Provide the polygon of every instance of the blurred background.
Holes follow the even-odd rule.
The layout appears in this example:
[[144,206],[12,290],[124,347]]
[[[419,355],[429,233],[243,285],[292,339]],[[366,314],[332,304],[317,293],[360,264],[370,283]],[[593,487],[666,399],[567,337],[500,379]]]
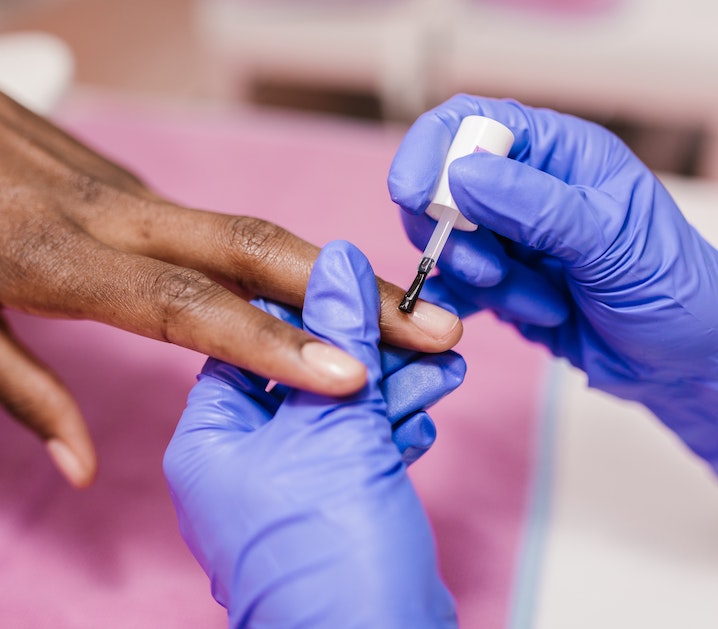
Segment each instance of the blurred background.
[[[337,115],[410,123],[419,113],[459,91],[518,99],[532,105],[552,107],[600,122],[618,132],[654,170],[718,178],[718,41],[713,30],[718,18],[718,6],[710,0],[674,0],[658,3],[651,0],[122,0],[3,0],[0,4],[0,28],[5,33],[39,31],[55,35],[67,44],[74,60],[74,89],[105,89],[151,98],[231,104],[246,103],[327,112]],[[16,72],[20,66],[16,58],[11,65]]]
[[[0,0],[0,88],[41,112],[52,114],[63,126],[139,174],[157,191],[190,206],[229,212],[250,209],[317,243],[348,232],[385,279],[402,282],[413,276],[417,256],[400,233],[396,211],[386,230],[375,229],[392,208],[384,176],[404,128],[423,112],[459,91],[518,100],[590,118],[615,130],[665,180],[689,219],[718,244],[718,183],[718,154],[718,4],[713,0],[231,0]],[[585,390],[584,376],[548,370],[547,356],[486,316],[467,326],[461,348],[471,365],[464,386],[432,411],[441,429],[437,444],[412,473],[435,529],[443,575],[457,600],[463,627],[489,629],[640,627],[714,629],[718,582],[716,483],[643,409]],[[1,416],[0,465],[0,626],[29,629],[225,627],[225,616],[209,595],[206,578],[182,544],[160,467],[163,452],[203,358],[198,355],[87,322],[49,322],[13,316],[12,324],[76,391],[97,442],[103,467],[97,485],[81,495],[64,486],[30,435]],[[285,115],[285,111],[315,112],[321,116]]]

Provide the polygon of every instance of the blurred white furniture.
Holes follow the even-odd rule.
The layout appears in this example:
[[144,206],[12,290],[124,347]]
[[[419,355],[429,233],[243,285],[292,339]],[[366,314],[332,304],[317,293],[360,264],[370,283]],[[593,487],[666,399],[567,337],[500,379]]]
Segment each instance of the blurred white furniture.
[[526,102],[564,109],[600,119],[614,116],[646,123],[691,129],[705,129],[709,143],[701,174],[718,176],[718,4],[710,0],[655,1],[651,0],[404,0],[301,0],[199,0],[197,13],[200,29],[240,86],[262,77],[327,87],[370,89],[378,95],[388,116],[409,119],[458,91],[515,97]]
[[662,125],[705,129],[709,142],[702,172],[718,178],[718,39],[716,32],[718,5],[711,0],[689,0],[657,2],[653,0],[619,0],[591,13],[569,15],[546,11],[529,11],[498,2],[452,0],[454,15],[439,71],[426,82],[436,90],[436,98],[461,90],[503,95],[597,117],[610,116]]
[[423,24],[425,19],[427,0],[342,1],[312,0],[307,1],[255,0],[203,0],[198,3],[197,14],[199,30],[217,55],[216,60],[221,72],[229,72],[235,89],[240,92],[259,80],[285,81],[289,84],[372,92],[379,96],[384,113],[392,117],[412,115],[423,107],[426,89],[422,82],[426,75]]
[[71,51],[65,43],[57,37],[42,32],[19,32],[0,34],[0,90],[39,114],[49,114],[70,85],[74,72],[74,59]]

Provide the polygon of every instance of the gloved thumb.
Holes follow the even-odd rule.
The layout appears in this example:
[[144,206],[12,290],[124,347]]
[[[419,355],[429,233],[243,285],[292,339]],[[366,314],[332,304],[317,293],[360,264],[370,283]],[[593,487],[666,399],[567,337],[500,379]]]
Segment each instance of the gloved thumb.
[[[608,247],[623,223],[623,213],[607,193],[588,187],[570,185],[555,177],[523,163],[484,153],[478,153],[453,161],[449,171],[450,188],[455,201],[463,214],[471,221],[513,241],[555,257],[572,266],[580,266],[596,260]],[[616,211],[605,211],[613,207]]]
[[323,248],[313,268],[307,287],[302,317],[305,329],[326,342],[334,344],[363,363],[367,369],[367,386],[357,394],[361,397],[381,396],[378,385],[381,378],[380,356],[378,346],[380,301],[375,276],[367,258],[353,245],[345,241],[333,241]]

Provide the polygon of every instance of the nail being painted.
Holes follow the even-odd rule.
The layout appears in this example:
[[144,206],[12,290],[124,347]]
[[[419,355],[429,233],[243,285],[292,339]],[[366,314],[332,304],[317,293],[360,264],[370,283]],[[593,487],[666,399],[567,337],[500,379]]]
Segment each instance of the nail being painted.
[[449,166],[456,159],[477,152],[487,152],[506,157],[509,153],[514,141],[514,135],[506,126],[495,120],[483,116],[473,115],[463,119],[451,144],[445,160],[437,188],[426,214],[438,222],[425,248],[414,280],[398,306],[400,310],[406,313],[412,312],[428,275],[435,266],[452,230],[474,231],[479,227],[461,214],[451,194],[448,179]]

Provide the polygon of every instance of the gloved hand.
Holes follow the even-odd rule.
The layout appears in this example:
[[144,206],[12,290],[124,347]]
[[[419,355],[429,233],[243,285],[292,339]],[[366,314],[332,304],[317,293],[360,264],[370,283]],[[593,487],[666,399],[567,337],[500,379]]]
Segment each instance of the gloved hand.
[[391,197],[404,209],[404,224],[413,243],[422,248],[434,222],[422,214],[438,177],[445,152],[463,116],[480,113],[506,124],[517,136],[509,160],[480,152],[455,161],[448,172],[451,190],[459,209],[481,228],[475,233],[454,233],[439,263],[441,273],[425,296],[433,292],[435,300],[450,302],[464,314],[483,308],[493,309],[500,317],[513,323],[528,339],[539,342],[585,371],[590,385],[645,404],[718,472],[718,253],[690,226],[664,187],[636,156],[614,135],[595,124],[547,110],[528,108],[518,103],[459,95],[420,117],[407,134],[388,174]]
[[[419,459],[433,444],[436,437],[436,426],[426,410],[431,407],[461,384],[467,368],[462,357],[453,351],[448,351],[438,354],[426,354],[379,343],[381,370],[382,375],[379,386],[387,405],[387,418],[392,426],[392,439],[402,455],[402,459],[408,466]],[[303,325],[301,312],[294,308],[258,297],[252,301],[254,306],[300,329]],[[277,383],[271,391],[278,400],[283,399],[292,388]],[[215,377],[219,377],[220,362],[209,358],[205,371],[211,369]],[[228,365],[229,373],[234,369]]]
[[[267,380],[212,359],[207,362],[165,455],[164,467],[184,539],[210,578],[215,599],[228,609],[231,627],[351,627],[456,627],[453,603],[438,575],[431,530],[392,438],[388,416],[393,405],[403,417],[417,412],[411,388],[419,388],[416,382],[404,382],[401,389],[386,388],[387,402],[383,393],[378,324],[379,302],[375,278],[365,258],[348,243],[331,243],[321,252],[310,278],[303,314],[304,329],[329,342],[336,344],[367,366],[367,385],[353,396],[339,399],[278,387],[265,391]],[[445,370],[432,370],[432,378],[419,377],[422,384],[443,373],[440,389],[453,388],[463,377],[463,363],[454,353],[443,357]],[[386,356],[385,366],[395,366],[405,359]]]

